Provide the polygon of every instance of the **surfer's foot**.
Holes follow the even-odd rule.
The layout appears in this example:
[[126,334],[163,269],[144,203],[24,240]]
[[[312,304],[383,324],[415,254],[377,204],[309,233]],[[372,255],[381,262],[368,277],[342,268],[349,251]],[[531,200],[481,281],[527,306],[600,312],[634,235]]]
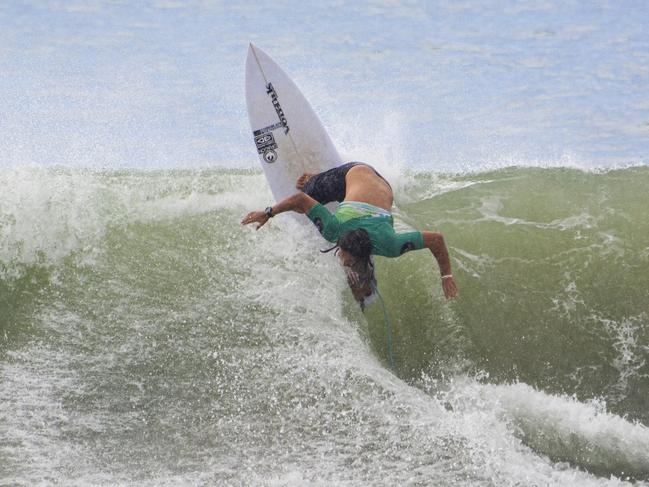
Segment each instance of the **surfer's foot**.
[[314,174],[308,173],[304,173],[303,175],[298,178],[296,184],[296,188],[301,191],[303,191],[305,186],[310,179],[314,176]]

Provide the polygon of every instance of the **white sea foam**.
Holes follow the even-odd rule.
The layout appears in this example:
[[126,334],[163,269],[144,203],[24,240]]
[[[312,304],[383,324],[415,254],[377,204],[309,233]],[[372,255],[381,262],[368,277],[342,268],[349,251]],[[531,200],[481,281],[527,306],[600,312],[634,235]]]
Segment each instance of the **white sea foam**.
[[[0,185],[5,188],[0,197],[0,261],[6,265],[5,272],[21,272],[16,266],[46,265],[59,263],[66,257],[79,250],[89,255],[95,252],[110,228],[119,228],[132,223],[168,220],[214,212],[225,209],[239,208],[242,215],[248,210],[263,207],[270,199],[270,194],[261,175],[255,176],[220,175],[218,184],[210,188],[211,179],[208,174],[186,173],[117,173],[61,168],[26,167],[0,170]],[[257,186],[262,189],[253,191],[247,190]]]
[[[25,227],[21,237],[47,249],[67,230],[80,239],[65,249],[69,253],[95,242],[87,228],[97,228],[101,250],[91,264],[73,267],[40,293],[37,305],[10,324],[10,336],[23,321],[31,327],[23,343],[9,340],[10,354],[1,364],[0,394],[9,399],[0,410],[4,421],[2,433],[16,447],[7,451],[10,473],[1,482],[43,483],[46,469],[58,483],[106,485],[163,485],[205,483],[281,485],[321,482],[328,485],[385,485],[427,483],[479,485],[624,485],[625,474],[643,479],[646,473],[647,429],[606,411],[601,403],[582,403],[573,398],[547,394],[524,384],[491,385],[453,370],[442,380],[412,386],[387,369],[371,337],[375,332],[351,300],[335,256],[317,253],[323,242],[305,218],[276,217],[258,232],[238,224],[244,212],[263,206],[270,193],[258,190],[262,174],[182,173],[29,172],[16,176],[24,195],[7,197],[9,213],[18,215],[34,184],[43,197],[24,207],[45,211],[41,225],[60,214],[71,226],[55,222],[42,241]],[[619,354],[618,366],[633,375],[643,353],[636,328],[607,328]],[[454,249],[469,285],[490,277],[489,268],[510,261],[485,252]],[[450,315],[463,327],[461,301],[419,324],[418,341],[445,325],[436,322]],[[567,273],[559,288],[569,299],[578,298],[582,290]],[[22,467],[25,458],[37,458],[42,466]],[[461,343],[447,337],[434,346]],[[405,263],[402,279],[414,279]],[[460,347],[466,352],[472,346],[469,339]],[[43,202],[53,200],[52,210]]]
[[644,425],[630,422],[616,415],[606,412],[606,405],[599,401],[593,401],[589,403],[579,402],[573,397],[551,395],[536,390],[524,384],[516,384],[509,386],[486,386],[486,393],[497,397],[505,417],[513,422],[525,443],[531,446],[538,452],[547,454],[556,461],[567,461],[574,465],[596,471],[615,471],[620,478],[640,476],[645,478],[649,469],[649,429]]

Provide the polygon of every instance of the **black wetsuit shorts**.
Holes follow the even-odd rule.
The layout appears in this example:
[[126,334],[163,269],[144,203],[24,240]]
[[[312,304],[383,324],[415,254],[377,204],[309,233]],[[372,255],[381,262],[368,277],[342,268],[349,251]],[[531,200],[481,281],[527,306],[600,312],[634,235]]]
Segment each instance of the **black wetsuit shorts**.
[[358,165],[365,165],[369,167],[382,179],[390,186],[388,182],[370,165],[360,162],[350,162],[342,165],[312,176],[305,185],[303,191],[308,195],[323,205],[333,201],[341,202],[345,199],[346,189],[346,175],[351,168]]

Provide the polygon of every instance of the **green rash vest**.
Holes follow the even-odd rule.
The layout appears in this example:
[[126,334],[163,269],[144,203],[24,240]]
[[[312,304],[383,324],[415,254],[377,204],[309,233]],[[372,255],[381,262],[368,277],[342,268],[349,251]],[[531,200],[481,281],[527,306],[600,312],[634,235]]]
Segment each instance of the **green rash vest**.
[[[393,227],[393,218],[389,213],[377,214],[372,215],[368,212],[360,212],[355,208],[351,208],[343,203],[333,216],[322,204],[318,203],[308,211],[307,216],[315,225],[325,239],[335,244],[343,233],[361,228],[367,231],[372,245],[372,254],[390,257],[397,257],[408,251],[422,249],[424,245],[422,232],[417,231],[400,233],[396,233]],[[364,205],[369,208],[374,208],[369,205]]]

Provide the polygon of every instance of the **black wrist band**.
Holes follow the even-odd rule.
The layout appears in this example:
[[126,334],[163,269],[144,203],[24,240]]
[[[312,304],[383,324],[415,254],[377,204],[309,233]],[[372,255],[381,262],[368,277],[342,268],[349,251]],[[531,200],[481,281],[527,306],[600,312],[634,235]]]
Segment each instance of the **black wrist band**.
[[264,213],[270,218],[274,217],[271,205],[264,210]]

